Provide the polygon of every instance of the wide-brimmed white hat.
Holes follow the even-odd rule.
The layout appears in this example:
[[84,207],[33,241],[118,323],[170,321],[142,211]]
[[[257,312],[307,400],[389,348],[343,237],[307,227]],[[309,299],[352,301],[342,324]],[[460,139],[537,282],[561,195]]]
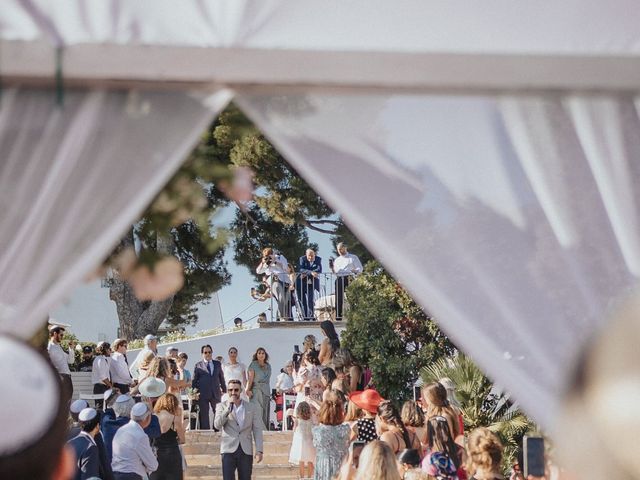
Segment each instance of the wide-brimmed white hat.
[[148,377],[139,385],[139,391],[143,396],[152,398],[159,397],[165,393],[167,388],[164,381],[155,377]]

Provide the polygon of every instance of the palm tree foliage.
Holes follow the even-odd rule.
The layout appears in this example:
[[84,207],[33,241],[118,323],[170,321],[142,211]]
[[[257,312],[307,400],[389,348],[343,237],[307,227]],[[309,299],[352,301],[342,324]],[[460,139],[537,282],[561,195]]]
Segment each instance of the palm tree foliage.
[[498,389],[467,356],[460,354],[454,357],[443,358],[423,368],[421,372],[421,377],[425,384],[437,381],[441,378],[446,377],[450,378],[456,385],[456,397],[460,404],[464,419],[465,431],[469,432],[478,427],[486,427],[498,435],[504,446],[503,466],[506,470],[517,456],[524,435],[536,430],[536,426],[509,398],[508,394]]

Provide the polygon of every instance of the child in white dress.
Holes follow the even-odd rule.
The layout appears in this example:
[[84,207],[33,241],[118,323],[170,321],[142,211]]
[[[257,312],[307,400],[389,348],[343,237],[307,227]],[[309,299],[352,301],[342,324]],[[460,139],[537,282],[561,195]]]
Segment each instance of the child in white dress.
[[314,469],[314,464],[316,453],[313,445],[312,430],[313,424],[311,418],[311,407],[307,402],[303,401],[297,405],[295,413],[294,431],[289,460],[290,464],[299,464],[299,478],[309,478],[313,477]]

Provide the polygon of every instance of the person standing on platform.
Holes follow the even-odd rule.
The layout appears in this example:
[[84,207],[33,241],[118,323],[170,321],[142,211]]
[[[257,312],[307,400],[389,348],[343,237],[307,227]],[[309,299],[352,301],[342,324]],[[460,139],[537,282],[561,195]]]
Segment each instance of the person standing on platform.
[[250,480],[252,476],[253,458],[253,443],[255,442],[255,455],[256,463],[261,463],[263,456],[263,438],[261,412],[251,403],[241,399],[242,387],[240,381],[236,379],[229,381],[227,388],[228,400],[217,405],[214,422],[214,426],[222,431],[220,448],[222,457],[223,480],[235,480],[235,472],[238,471],[238,480]]
[[63,386],[64,395],[68,401],[72,398],[73,388],[69,366],[75,362],[75,355],[74,350],[75,346],[75,342],[69,341],[69,349],[66,353],[61,346],[61,342],[65,333],[65,328],[56,324],[51,324],[49,327],[49,341],[47,350],[52,364],[58,372]]
[[332,271],[336,276],[335,284],[336,306],[336,320],[342,320],[343,314],[344,292],[350,281],[351,276],[362,273],[363,269],[362,265],[359,259],[356,255],[348,253],[346,245],[342,242],[337,244],[337,249],[339,256],[333,262],[329,261]]
[[210,429],[209,412],[209,405],[215,414],[217,404],[221,401],[222,393],[226,393],[226,385],[221,363],[212,359],[212,346],[207,344],[201,347],[202,360],[196,363],[194,368],[193,375],[192,387],[198,389],[199,397],[198,401],[200,429]]
[[269,247],[262,250],[262,259],[256,269],[256,274],[263,274],[267,276],[267,283],[270,287],[271,293],[276,300],[278,305],[278,315],[279,319],[292,320],[290,283],[288,262],[286,258]]
[[319,275],[322,271],[321,258],[317,256],[313,249],[307,249],[305,255],[300,258],[298,263],[299,273],[296,283],[296,293],[303,310],[305,320],[314,320],[315,291],[320,291],[320,284]]

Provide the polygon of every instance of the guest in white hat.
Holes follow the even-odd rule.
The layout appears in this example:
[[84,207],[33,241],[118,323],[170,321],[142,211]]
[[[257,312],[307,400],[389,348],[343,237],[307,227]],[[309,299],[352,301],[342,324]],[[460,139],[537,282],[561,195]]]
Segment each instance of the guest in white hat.
[[151,423],[151,411],[145,402],[134,404],[131,410],[131,420],[117,431],[113,440],[113,454],[112,465],[115,480],[141,480],[158,468],[158,462],[150,446],[149,439],[143,430]]
[[89,407],[88,402],[82,399],[78,399],[71,403],[70,408],[70,415],[73,422],[70,428],[67,437],[67,441],[73,438],[79,434],[81,430],[79,419],[78,417],[80,412],[84,409]]
[[76,464],[74,480],[84,480],[93,477],[100,477],[100,459],[98,447],[95,441],[95,437],[98,433],[100,428],[100,418],[96,410],[92,408],[85,408],[80,413],[78,417],[80,422],[81,430],[79,434],[68,442],[75,452],[76,460]]
[[68,405],[64,399],[57,373],[46,358],[32,347],[23,342],[8,336],[0,336],[0,365],[12,365],[5,373],[3,379],[3,392],[6,398],[20,399],[20,401],[3,402],[2,411],[2,435],[0,435],[0,479],[25,479],[68,480],[73,475],[74,461],[72,449],[65,447],[67,428]]

